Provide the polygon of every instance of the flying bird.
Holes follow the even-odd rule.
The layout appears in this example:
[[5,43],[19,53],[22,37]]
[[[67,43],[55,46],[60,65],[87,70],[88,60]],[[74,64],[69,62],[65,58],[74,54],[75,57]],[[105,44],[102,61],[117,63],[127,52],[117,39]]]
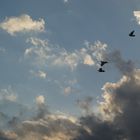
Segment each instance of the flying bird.
[[100,67],[101,66],[102,66],[107,63],[109,62],[106,61],[101,61]]
[[129,35],[131,37],[135,37],[134,31],[135,32],[134,30],[130,32]]
[[106,71],[101,68],[99,68],[98,71],[100,72],[104,72]]

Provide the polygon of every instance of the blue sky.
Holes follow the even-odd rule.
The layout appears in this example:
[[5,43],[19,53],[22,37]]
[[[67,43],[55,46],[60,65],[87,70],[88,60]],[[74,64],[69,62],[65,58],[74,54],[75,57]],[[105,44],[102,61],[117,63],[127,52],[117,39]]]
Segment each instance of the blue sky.
[[[112,82],[117,83],[124,75],[128,76],[134,66],[139,69],[140,64],[139,55],[140,49],[139,45],[140,27],[140,2],[137,0],[105,0],[34,0],[22,1],[14,0],[10,2],[7,0],[1,0],[0,9],[1,16],[0,17],[0,78],[0,96],[1,104],[0,111],[5,113],[13,111],[10,109],[4,112],[3,105],[3,101],[21,104],[29,108],[33,108],[37,105],[44,104],[48,106],[52,112],[62,112],[76,116],[80,116],[84,112],[89,109],[89,104],[95,110],[99,103],[104,97],[103,93],[107,86],[107,83]],[[97,71],[101,60],[106,60],[110,62],[104,66],[106,73],[100,73]],[[136,37],[131,39],[128,35],[131,30],[135,30]]]
[[[30,61],[24,58],[25,50],[34,46],[26,41],[30,38],[37,38],[44,41],[45,40],[49,42],[49,46],[55,48],[59,47],[59,51],[64,48],[68,53],[72,53],[76,50],[78,51],[82,48],[86,48],[85,42],[92,44],[99,40],[102,43],[108,45],[108,51],[116,49],[121,51],[123,57],[127,59],[132,58],[138,61],[139,53],[138,43],[139,43],[138,37],[132,39],[128,37],[128,32],[134,29],[137,30],[136,34],[139,34],[139,28],[133,14],[133,11],[138,9],[138,1],[114,1],[110,0],[104,1],[94,1],[90,0],[86,1],[82,0],[68,0],[66,3],[62,0],[33,1],[33,0],[21,2],[15,0],[10,3],[4,0],[1,5],[1,23],[6,22],[5,18],[19,17],[23,15],[28,15],[33,20],[38,22],[41,17],[44,21],[44,31],[27,31],[26,33],[22,33],[22,31],[17,31],[13,36],[1,29],[0,33],[1,41],[1,48],[5,50],[3,53],[1,50],[1,58],[0,62],[1,66],[1,73],[0,71],[1,78],[0,83],[2,89],[10,87],[17,92],[19,100],[26,104],[32,104],[34,99],[38,95],[42,95],[46,97],[46,99],[50,106],[57,110],[69,110],[70,113],[75,113],[78,111],[74,108],[76,99],[86,96],[92,96],[95,98],[101,95],[101,89],[104,83],[108,81],[113,82],[120,78],[118,71],[110,64],[106,65],[107,72],[102,74],[97,72],[98,67],[94,66],[78,64],[73,70],[64,66],[52,66],[46,62],[41,66],[32,64],[35,59]],[[63,91],[66,87],[71,91],[70,87],[75,89],[68,95],[64,95]],[[37,75],[39,70],[47,74],[44,79]],[[50,54],[54,56],[57,50]],[[76,83],[69,83],[74,82]]]
[[[31,19],[38,21],[41,17],[45,23],[43,32],[37,31],[23,33],[19,31],[15,35],[11,35],[1,29],[0,33],[1,35],[1,48],[6,51],[1,52],[1,73],[0,71],[1,79],[1,89],[11,86],[18,94],[18,99],[27,104],[31,104],[36,96],[42,94],[47,98],[49,105],[55,109],[68,111],[69,113],[76,112],[74,102],[79,98],[85,96],[92,96],[95,98],[101,94],[101,88],[106,81],[116,81],[120,77],[115,69],[110,64],[106,67],[107,71],[104,75],[97,72],[98,67],[79,64],[73,71],[69,68],[62,68],[58,66],[51,66],[45,62],[44,62],[43,66],[35,66],[31,64],[37,60],[24,60],[24,54],[26,49],[31,47],[33,45],[26,42],[30,38],[37,38],[41,40],[47,40],[52,47],[60,47],[60,52],[62,48],[71,53],[76,50],[78,51],[86,46],[84,42],[88,42],[91,44],[99,40],[99,41],[108,45],[108,50],[119,49],[123,56],[129,59],[133,58],[137,61],[139,59],[138,36],[134,39],[129,38],[128,34],[130,30],[135,29],[140,30],[135,20],[133,13],[138,7],[138,1],[114,1],[110,0],[106,1],[94,1],[90,0],[86,1],[82,0],[70,0],[66,2],[62,0],[32,1],[33,0],[20,2],[14,0],[11,4],[4,0],[1,5],[1,23],[4,22],[5,18],[19,17],[24,14],[30,16]],[[74,91],[66,97],[63,93],[63,88],[66,88],[70,86],[74,86]],[[48,74],[44,79],[36,75],[39,70]],[[70,84],[70,82],[75,81],[74,85]]]

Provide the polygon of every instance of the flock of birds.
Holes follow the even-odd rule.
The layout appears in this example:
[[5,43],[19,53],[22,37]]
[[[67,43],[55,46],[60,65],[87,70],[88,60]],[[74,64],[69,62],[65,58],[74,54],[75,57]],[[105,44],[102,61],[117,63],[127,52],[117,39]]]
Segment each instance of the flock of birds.
[[[103,65],[107,64],[109,62],[105,61],[100,61],[101,63],[100,64],[100,68],[97,70],[100,72],[106,72],[104,71],[106,70],[102,69]],[[135,37],[134,31],[135,32],[134,30],[130,32],[129,35],[131,37]]]

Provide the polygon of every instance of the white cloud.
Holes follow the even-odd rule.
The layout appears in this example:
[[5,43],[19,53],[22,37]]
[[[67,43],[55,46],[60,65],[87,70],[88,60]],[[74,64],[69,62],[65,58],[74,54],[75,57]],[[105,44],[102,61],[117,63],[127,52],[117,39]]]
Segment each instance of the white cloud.
[[106,54],[106,50],[108,46],[106,46],[108,45],[99,41],[97,41],[93,44],[88,43],[87,50],[91,52],[93,57],[97,60],[99,61],[104,60],[104,55]]
[[14,92],[10,86],[6,89],[1,89],[0,92],[0,100],[6,100],[14,102],[17,100],[17,96],[15,92]]
[[72,91],[72,87],[68,86],[69,87],[65,87],[64,90],[64,94],[67,95],[71,93]]
[[138,24],[140,24],[140,11],[133,11],[133,13],[136,18]]
[[90,55],[87,54],[84,59],[84,64],[91,65],[91,66],[95,64],[95,63]]
[[43,71],[40,70],[36,72],[37,71],[30,70],[30,72],[33,76],[38,77],[42,79],[46,79],[47,73]]
[[46,77],[46,73],[42,71],[38,71],[38,76],[41,78],[45,79]]
[[23,14],[25,15],[22,15],[18,17],[13,17],[7,18],[2,22],[0,24],[0,28],[1,28],[6,31],[11,35],[14,35],[19,32],[28,32],[32,31],[39,32],[43,32],[45,29],[45,22],[44,20],[40,18],[39,20],[33,20],[29,15]]
[[36,97],[36,102],[38,105],[46,103],[45,102],[45,97],[42,95],[40,95]]
[[[30,38],[29,38],[25,41],[28,43],[30,43],[35,46],[41,46],[45,47],[48,46],[48,41],[46,40],[42,40],[38,38],[33,37],[35,38],[32,37]],[[49,48],[48,47],[48,49],[49,49]]]
[[64,0],[64,3],[68,3],[68,0]]

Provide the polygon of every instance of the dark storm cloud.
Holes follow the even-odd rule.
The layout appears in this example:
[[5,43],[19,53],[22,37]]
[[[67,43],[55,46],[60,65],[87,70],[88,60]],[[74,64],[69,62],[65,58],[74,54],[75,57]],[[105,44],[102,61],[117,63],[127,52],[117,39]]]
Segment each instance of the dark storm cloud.
[[[106,83],[103,88],[104,91],[103,96],[103,100],[98,107],[99,107],[100,113],[99,115],[95,115],[94,113],[86,115],[77,119],[71,119],[70,116],[54,114],[47,114],[46,110],[39,108],[43,114],[36,117],[31,118],[30,120],[23,121],[10,133],[9,131],[9,136],[11,133],[15,136],[15,140],[30,140],[32,137],[33,139],[52,140],[103,140],[101,139],[108,140],[140,140],[140,126],[139,128],[140,120],[140,70],[135,69],[133,72],[126,75],[121,78],[119,82],[113,83]],[[92,98],[86,98],[85,101],[87,108],[83,107],[86,109],[89,107],[92,100]],[[6,134],[3,136],[1,133],[1,137],[9,140]],[[78,102],[82,105],[82,100]]]
[[[80,128],[78,137],[74,138],[74,140],[102,140],[102,139],[107,140],[116,140],[122,137],[122,135],[121,131],[113,126],[114,125],[108,122],[105,122],[96,117],[97,116],[91,115],[93,116],[88,116],[80,118],[80,123],[83,127]],[[87,129],[88,127],[90,131],[90,133],[89,133],[83,129],[86,125]]]
[[83,132],[82,127],[79,131],[79,136],[73,140],[102,140],[102,139],[107,140],[135,140],[139,140],[140,138],[140,125],[139,127],[140,121],[140,80],[139,75],[140,77],[140,71],[138,70],[134,70],[134,72],[129,75],[125,76],[118,82],[116,83],[106,83],[103,88],[104,92],[103,96],[104,100],[99,107],[101,112],[99,112],[103,115],[102,117],[94,116],[95,115],[90,116],[86,116],[82,118],[80,118],[80,122],[81,126],[85,126],[89,128],[91,132],[90,134]]
[[[16,128],[11,128],[12,132],[7,130],[5,133],[0,134],[2,140],[10,140],[14,138],[14,140],[32,140],[30,139],[39,140],[83,140],[103,140],[101,139],[108,140],[140,140],[140,125],[139,127],[140,121],[140,70],[135,69],[134,63],[130,60],[126,62],[122,57],[119,51],[115,51],[104,55],[104,59],[105,58],[110,62],[114,64],[120,71],[123,75],[119,81],[115,83],[111,83],[107,82],[103,87],[103,101],[98,105],[99,113],[95,115],[92,111],[92,105],[93,97],[87,97],[82,100],[77,100],[78,106],[85,111],[85,115],[76,119],[71,117],[64,114],[63,115],[51,113],[45,103],[45,98],[42,96],[38,96],[36,99],[36,103],[37,108],[36,112],[32,118],[24,120],[19,122]],[[10,124],[16,124],[18,118],[12,118]]]
[[[129,138],[131,140],[135,139],[136,140],[140,139],[140,134],[137,132],[140,132],[140,128],[138,124],[140,124],[140,80],[139,75],[140,77],[140,72],[139,70],[135,70],[132,75],[132,73],[128,76],[123,77],[121,81],[115,84],[114,85],[110,83],[110,84],[104,86],[104,90],[107,91],[108,89],[113,91],[113,94],[111,95],[107,94],[110,96],[112,96],[112,100],[114,108],[112,108],[112,113],[114,113],[115,114],[114,121],[119,127],[121,127],[125,133]],[[118,109],[118,112],[116,108],[115,110],[115,105]],[[108,104],[111,105],[111,102]]]
[[11,131],[10,133],[10,131],[4,132],[5,131],[0,131],[0,140],[15,140],[16,138],[16,134],[15,133]]
[[[35,116],[28,120],[22,121],[18,124],[16,128],[12,127],[11,131],[0,132],[0,138],[3,140],[29,140],[31,139],[54,140],[103,140],[101,139],[108,140],[140,140],[140,126],[139,128],[140,120],[140,70],[133,69],[133,72],[126,75],[121,78],[119,82],[113,83],[106,83],[103,87],[104,92],[103,95],[103,100],[98,107],[100,111],[99,115],[96,115],[93,113],[85,115],[77,119],[72,118],[69,116],[64,115],[66,114],[60,115],[47,112],[48,108],[43,102],[39,104],[38,110]],[[92,98],[87,98],[84,100],[79,100],[78,102],[81,108],[89,110],[90,106],[91,106]],[[15,124],[18,119],[14,117],[11,121],[11,124]]]

